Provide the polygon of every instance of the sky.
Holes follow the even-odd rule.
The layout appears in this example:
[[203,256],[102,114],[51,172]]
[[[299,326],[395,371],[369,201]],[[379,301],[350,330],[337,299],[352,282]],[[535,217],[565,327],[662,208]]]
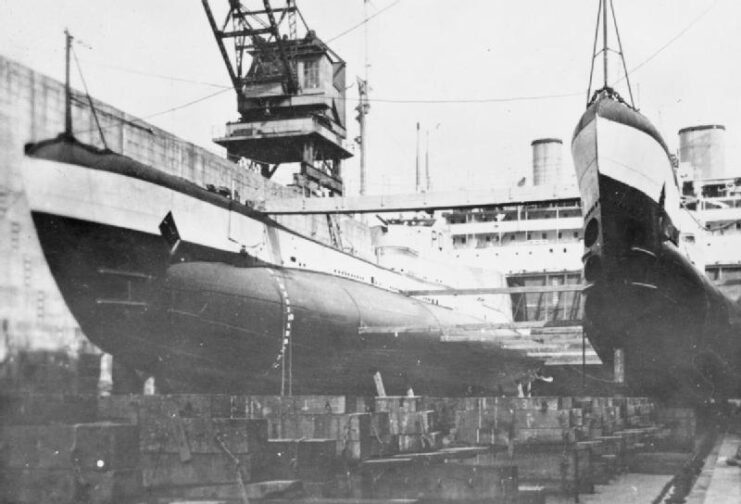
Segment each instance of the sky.
[[[457,0],[370,0],[365,7],[363,0],[296,0],[307,22],[348,64],[348,86],[364,73],[367,47],[371,106],[367,121],[368,194],[414,192],[417,121],[421,124],[423,148],[428,131],[432,190],[505,186],[532,175],[530,141],[547,136],[564,139],[563,158],[570,171],[572,164],[569,146],[573,129],[584,110],[598,0]],[[212,151],[222,153],[210,140],[224,123],[237,118],[235,94],[199,0],[0,0],[0,54],[61,80],[64,73],[64,30],[66,26],[79,42],[74,46],[92,95]],[[741,63],[741,3],[736,0],[614,0],[625,57],[638,107],[659,128],[672,151],[677,148],[677,131],[682,127],[709,123],[726,125],[726,163],[741,168]],[[348,140],[358,135],[353,108],[357,102],[357,88],[348,88]],[[346,162],[343,169],[350,194],[357,190],[358,156]],[[616,54],[610,54],[610,68],[618,90],[627,97]],[[372,18],[362,26],[346,31],[363,22],[365,9]],[[226,5],[227,0],[211,0],[212,6]],[[242,0],[247,5],[262,4],[256,0]],[[72,85],[82,87],[75,74]],[[613,35],[609,46],[618,49]],[[273,6],[280,6],[284,0],[273,0]]]

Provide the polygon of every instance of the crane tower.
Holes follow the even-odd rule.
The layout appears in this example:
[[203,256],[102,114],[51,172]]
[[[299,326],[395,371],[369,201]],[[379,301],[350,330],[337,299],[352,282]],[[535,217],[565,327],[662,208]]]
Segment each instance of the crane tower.
[[[343,146],[346,136],[345,101],[345,62],[308,28],[293,0],[286,0],[284,6],[272,8],[269,0],[265,0],[250,8],[238,0],[224,0],[226,12],[220,25],[208,0],[201,0],[237,96],[238,121],[227,123],[224,135],[213,140],[224,147],[232,160],[245,159],[259,167],[264,176],[271,177],[280,164],[301,163],[300,171],[294,174],[294,183],[308,195],[327,192],[331,195],[342,195],[341,161],[353,155]],[[296,17],[301,19],[303,28],[300,34]]]

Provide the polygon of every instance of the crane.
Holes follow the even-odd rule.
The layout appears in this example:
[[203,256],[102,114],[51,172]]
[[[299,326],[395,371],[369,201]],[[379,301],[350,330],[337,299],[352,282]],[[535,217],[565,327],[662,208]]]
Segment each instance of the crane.
[[[297,9],[294,0],[287,0],[285,7],[272,9],[269,0],[263,0],[263,8],[258,10],[249,10],[238,0],[228,0],[229,8],[223,23],[218,25],[208,0],[202,0],[205,12],[228,71],[230,79],[237,93],[242,93],[244,84],[263,81],[280,81],[286,94],[297,94],[299,87],[296,72],[289,59],[286,39],[280,34],[280,27],[284,20],[288,19],[290,33],[289,37],[295,39]],[[234,39],[233,58],[228,52],[225,43],[226,39]],[[252,55],[252,65],[245,70],[245,55]],[[280,14],[280,18],[276,20],[276,14]]]
[[[240,121],[227,123],[225,134],[213,140],[227,149],[227,155],[234,161],[247,160],[250,165],[257,165],[264,176],[270,178],[280,164],[301,163],[300,173],[294,173],[294,184],[302,189],[305,195],[329,194],[338,195],[344,193],[340,162],[352,155],[344,145],[347,134],[345,123],[345,62],[309,29],[294,0],[285,0],[284,6],[272,8],[269,0],[263,0],[249,9],[245,5],[248,1],[226,0],[227,10],[222,23],[218,25],[208,0],[201,0],[236,94]],[[303,22],[302,36],[298,35],[297,17]],[[226,40],[233,40],[233,47],[227,48]]]

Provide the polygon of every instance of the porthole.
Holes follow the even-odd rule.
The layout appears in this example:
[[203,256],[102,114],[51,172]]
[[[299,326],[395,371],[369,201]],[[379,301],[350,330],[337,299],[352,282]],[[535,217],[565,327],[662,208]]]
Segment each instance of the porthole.
[[586,247],[591,247],[596,241],[598,237],[599,233],[599,223],[596,218],[592,218],[588,223],[585,229],[584,236],[584,243]]

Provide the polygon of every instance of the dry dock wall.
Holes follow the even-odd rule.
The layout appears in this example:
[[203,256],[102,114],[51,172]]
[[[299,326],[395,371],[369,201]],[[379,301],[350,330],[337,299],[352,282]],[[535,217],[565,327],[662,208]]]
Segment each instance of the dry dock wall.
[[[62,83],[0,55],[0,365],[21,350],[65,350],[74,355],[89,346],[65,305],[48,270],[33,227],[19,174],[24,144],[56,136],[62,131],[64,124],[64,87]],[[94,101],[110,149],[202,185],[211,184],[236,188],[242,199],[259,199],[290,196],[294,191],[265,179],[260,175],[242,168],[208,151],[102,102]],[[83,96],[75,91],[73,102],[73,121],[75,134],[81,141],[101,146],[93,116]],[[330,243],[327,219],[323,216],[299,216],[283,216],[278,220],[288,227],[322,242]],[[366,227],[351,219],[343,216],[340,221],[344,246],[365,257],[371,255],[370,234]]]

